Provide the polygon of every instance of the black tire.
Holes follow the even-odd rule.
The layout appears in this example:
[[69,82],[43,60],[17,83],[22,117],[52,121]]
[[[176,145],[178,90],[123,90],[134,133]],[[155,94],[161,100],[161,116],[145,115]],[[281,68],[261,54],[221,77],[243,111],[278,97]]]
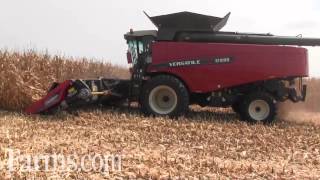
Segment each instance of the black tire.
[[[189,94],[187,89],[182,82],[178,79],[172,76],[168,75],[160,75],[155,77],[154,77],[147,81],[143,88],[140,99],[141,109],[144,114],[149,115],[163,116],[176,117],[183,115],[187,112],[189,104]],[[158,89],[163,90],[160,88],[163,88],[164,93],[157,93]],[[166,105],[161,107],[161,103]],[[158,95],[155,101],[155,96]],[[163,107],[167,105],[169,107]]]
[[245,120],[249,122],[256,123],[261,122],[265,124],[268,124],[274,122],[276,118],[277,112],[277,108],[275,99],[269,94],[264,92],[259,92],[255,93],[252,93],[245,97],[241,104],[240,109],[240,115],[242,120]]

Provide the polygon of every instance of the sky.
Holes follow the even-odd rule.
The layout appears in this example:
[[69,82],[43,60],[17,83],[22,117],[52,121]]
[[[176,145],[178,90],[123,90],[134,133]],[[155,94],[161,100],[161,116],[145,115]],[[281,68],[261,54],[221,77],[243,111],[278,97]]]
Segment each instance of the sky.
[[[231,16],[228,23],[223,30],[228,31],[266,33],[271,33],[277,35],[290,35],[295,36],[301,34],[305,37],[320,37],[320,1],[316,0],[240,0],[196,0],[198,1],[190,0],[136,0],[132,1],[124,0],[0,0],[0,48],[4,48],[16,50],[35,49],[39,51],[47,51],[53,54],[69,56],[94,58],[110,62],[121,65],[126,65],[126,53],[127,45],[122,35],[131,29],[137,30],[156,29],[154,25],[146,18],[142,11],[146,11],[151,16],[166,14],[183,11],[189,11],[209,15],[222,17],[231,11]],[[310,75],[320,77],[320,47],[309,47],[310,69]]]

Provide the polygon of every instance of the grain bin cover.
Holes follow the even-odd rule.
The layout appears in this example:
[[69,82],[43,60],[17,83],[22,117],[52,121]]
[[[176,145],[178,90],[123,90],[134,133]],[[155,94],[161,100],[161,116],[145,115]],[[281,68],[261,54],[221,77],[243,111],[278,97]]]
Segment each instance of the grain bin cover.
[[158,29],[158,40],[163,40],[170,41],[174,40],[176,33],[181,32],[189,32],[196,31],[194,32],[204,31],[208,32],[209,31],[218,31],[223,28],[226,24],[230,15],[230,12],[223,18],[198,14],[190,12],[181,12],[165,15],[151,17],[145,13],[146,15]]

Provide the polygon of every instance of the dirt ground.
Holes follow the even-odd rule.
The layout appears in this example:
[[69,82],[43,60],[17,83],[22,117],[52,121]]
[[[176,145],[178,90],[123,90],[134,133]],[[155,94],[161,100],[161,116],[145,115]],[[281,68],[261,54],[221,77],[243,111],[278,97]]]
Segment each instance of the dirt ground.
[[[1,149],[0,153],[1,167],[0,176],[4,178],[68,179],[109,179],[113,178],[124,179],[150,178],[155,179],[242,179],[301,179],[305,178],[320,179],[320,113],[294,112],[278,119],[277,123],[268,126],[260,124],[252,125],[238,120],[238,116],[229,110],[196,107],[192,107],[191,112],[185,117],[175,120],[163,118],[142,117],[137,110],[128,112],[126,108],[117,109],[103,108],[82,110],[77,114],[60,114],[56,116],[25,116],[18,113],[4,111],[0,113],[0,143]],[[121,156],[121,169],[106,172],[62,171],[41,171],[33,172],[9,171],[7,166],[8,160],[8,149],[18,150],[22,154],[28,154],[34,156],[41,154],[51,154],[56,153],[65,155],[76,154],[80,156],[88,154],[116,154]]]

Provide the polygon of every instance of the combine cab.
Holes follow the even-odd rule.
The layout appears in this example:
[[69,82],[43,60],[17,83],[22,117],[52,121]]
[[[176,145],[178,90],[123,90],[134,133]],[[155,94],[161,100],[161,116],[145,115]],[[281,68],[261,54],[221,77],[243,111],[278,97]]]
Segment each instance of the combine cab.
[[303,83],[303,78],[308,76],[308,53],[306,49],[299,46],[320,46],[320,39],[295,37],[277,36],[269,34],[256,34],[229,32],[220,31],[228,21],[230,13],[221,18],[186,12],[152,17],[146,15],[159,30],[137,31],[130,30],[125,36],[128,46],[127,60],[131,67],[131,80],[106,79],[90,80],[70,80],[54,86],[46,97],[25,110],[28,114],[43,113],[58,109],[66,109],[91,104],[104,104],[122,101],[139,102],[142,112],[148,115],[155,115],[175,117],[185,114],[190,104],[197,104],[202,106],[225,107],[232,107],[235,112],[239,113],[242,119],[254,122],[270,123],[276,118],[276,103],[288,100],[295,102],[304,101],[306,96],[306,87]]

